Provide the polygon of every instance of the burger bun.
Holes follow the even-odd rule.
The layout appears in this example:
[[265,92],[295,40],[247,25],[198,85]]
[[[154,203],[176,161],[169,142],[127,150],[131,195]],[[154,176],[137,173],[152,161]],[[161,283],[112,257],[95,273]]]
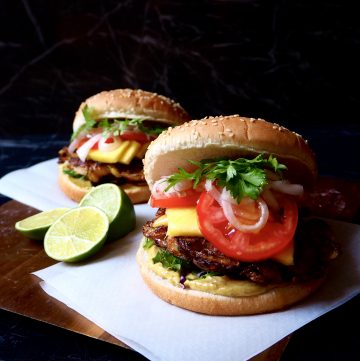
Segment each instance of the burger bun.
[[175,306],[199,313],[217,316],[235,316],[260,314],[278,311],[285,309],[314,293],[317,288],[323,283],[324,278],[320,278],[314,279],[305,283],[289,283],[277,285],[272,288],[264,290],[264,293],[252,296],[235,297],[225,296],[189,289],[185,289],[179,286],[175,286],[167,280],[160,277],[148,267],[148,256],[141,243],[137,253],[137,262],[139,266],[141,275],[146,284],[154,294],[163,300]]

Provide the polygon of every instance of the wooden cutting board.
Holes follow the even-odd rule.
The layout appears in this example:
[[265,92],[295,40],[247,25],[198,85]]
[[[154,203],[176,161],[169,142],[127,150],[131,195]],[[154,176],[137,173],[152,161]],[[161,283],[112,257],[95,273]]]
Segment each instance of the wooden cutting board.
[[[20,234],[15,230],[14,226],[17,221],[39,212],[40,211],[13,200],[3,204],[0,208],[0,291],[0,308],[12,312],[41,321],[85,335],[127,348],[128,346],[112,336],[92,322],[60,302],[46,294],[42,289],[40,285],[41,280],[30,273],[47,267],[57,262],[48,257],[44,252],[42,242],[30,240]],[[252,361],[272,361],[279,360],[289,338],[286,338],[275,345],[252,359]]]
[[14,229],[14,225],[17,221],[39,212],[38,210],[24,205],[16,201],[9,201],[0,207],[0,255],[1,259],[0,268],[0,308],[67,329],[98,339],[125,347],[127,346],[115,338],[93,323],[55,299],[47,295],[42,289],[39,284],[41,280],[30,273],[51,265],[57,262],[48,257],[44,252],[42,242],[30,240],[20,234]]

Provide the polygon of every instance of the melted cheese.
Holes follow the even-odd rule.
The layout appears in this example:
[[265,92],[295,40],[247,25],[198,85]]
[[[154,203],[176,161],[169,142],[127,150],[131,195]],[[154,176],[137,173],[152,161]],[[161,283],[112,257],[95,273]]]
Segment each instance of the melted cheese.
[[179,236],[186,236],[203,237],[199,227],[196,208],[170,208],[166,209],[166,215],[168,222],[168,227],[167,234],[172,237]]
[[129,164],[136,155],[141,148],[141,144],[136,141],[131,141],[127,140],[122,142],[119,147],[112,151],[106,152],[101,151],[98,149],[89,151],[88,158],[92,160],[104,163],[118,163]]
[[288,246],[283,250],[277,254],[271,257],[272,259],[277,261],[287,266],[294,265],[294,242],[292,241],[289,246]]
[[161,216],[154,221],[152,226],[154,227],[154,228],[163,226],[167,227],[168,225],[168,220],[166,214],[163,214],[165,215]]

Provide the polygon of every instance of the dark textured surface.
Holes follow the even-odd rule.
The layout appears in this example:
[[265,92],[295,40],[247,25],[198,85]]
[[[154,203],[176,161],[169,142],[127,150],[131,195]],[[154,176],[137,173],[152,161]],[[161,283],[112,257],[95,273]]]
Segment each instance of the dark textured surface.
[[[1,0],[0,8],[0,177],[10,171],[53,158],[70,137],[73,115],[83,99],[102,90],[123,87],[138,87],[171,97],[180,102],[194,118],[212,115],[239,113],[246,116],[261,117],[277,122],[301,133],[309,140],[317,155],[321,174],[360,180],[358,149],[360,138],[360,95],[359,88],[360,28],[355,3],[330,0],[310,1],[256,1],[252,0],[226,1],[138,1],[130,0],[20,1]],[[0,311],[0,360],[141,360],[135,353],[9,313]],[[282,360],[356,360],[359,354],[354,333],[349,330],[357,313],[359,302],[357,298],[297,331],[291,340]]]
[[143,361],[148,360],[134,351],[122,348],[116,345],[110,344],[62,329],[54,326],[0,310],[0,361],[15,360],[54,360],[75,361],[79,360],[86,361],[107,361],[111,360],[134,361]]

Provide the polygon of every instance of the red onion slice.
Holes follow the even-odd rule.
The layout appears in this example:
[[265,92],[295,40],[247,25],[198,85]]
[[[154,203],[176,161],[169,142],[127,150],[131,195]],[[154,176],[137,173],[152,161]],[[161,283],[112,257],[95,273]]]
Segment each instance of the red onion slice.
[[[232,226],[241,231],[246,232],[257,232],[261,230],[265,225],[268,219],[269,215],[269,211],[266,203],[260,198],[255,202],[258,202],[260,209],[260,216],[256,223],[248,225],[240,222],[233,209],[233,204],[238,204],[231,195],[230,192],[225,189],[224,188],[221,194],[214,185],[212,181],[208,180],[205,183],[205,188],[219,204],[222,208],[225,216],[228,221]],[[242,201],[251,201],[253,200],[244,199]]]
[[276,198],[269,187],[267,186],[266,186],[263,191],[261,195],[264,200],[270,208],[276,212],[279,211],[280,207],[278,202]]
[[210,180],[206,180],[205,185],[205,190],[210,193],[213,198],[220,204],[221,204],[221,195],[217,188],[214,186],[212,181]]
[[80,160],[84,162],[85,161],[88,154],[92,147],[102,138],[102,134],[97,134],[91,137],[91,138],[78,148],[76,152],[80,159]]
[[302,185],[298,184],[293,184],[288,181],[284,180],[280,181],[273,181],[269,183],[269,187],[274,190],[283,193],[295,196],[299,196],[303,195],[304,190]]
[[186,180],[179,182],[169,189],[170,190],[165,191],[165,190],[169,185],[167,181],[168,177],[170,176],[164,176],[154,183],[153,188],[152,186],[151,194],[156,198],[160,196],[169,198],[174,196],[181,197],[185,196],[186,192],[185,191],[192,188],[192,181],[188,180]]
[[122,142],[119,137],[112,137],[113,141],[114,142],[108,143],[106,142],[108,138],[102,137],[101,138],[98,144],[99,150],[103,152],[109,152],[113,151],[118,148]]
[[79,144],[80,142],[83,138],[79,137],[78,137],[74,139],[70,144],[68,148],[69,153],[74,153],[74,152]]
[[225,215],[230,224],[237,229],[243,232],[257,232],[261,230],[265,225],[268,219],[269,215],[269,211],[266,203],[260,198],[258,198],[257,202],[260,208],[260,216],[257,222],[253,224],[248,225],[243,223],[239,221],[234,212],[232,204],[230,202],[223,200],[221,201],[221,205],[223,209]]

